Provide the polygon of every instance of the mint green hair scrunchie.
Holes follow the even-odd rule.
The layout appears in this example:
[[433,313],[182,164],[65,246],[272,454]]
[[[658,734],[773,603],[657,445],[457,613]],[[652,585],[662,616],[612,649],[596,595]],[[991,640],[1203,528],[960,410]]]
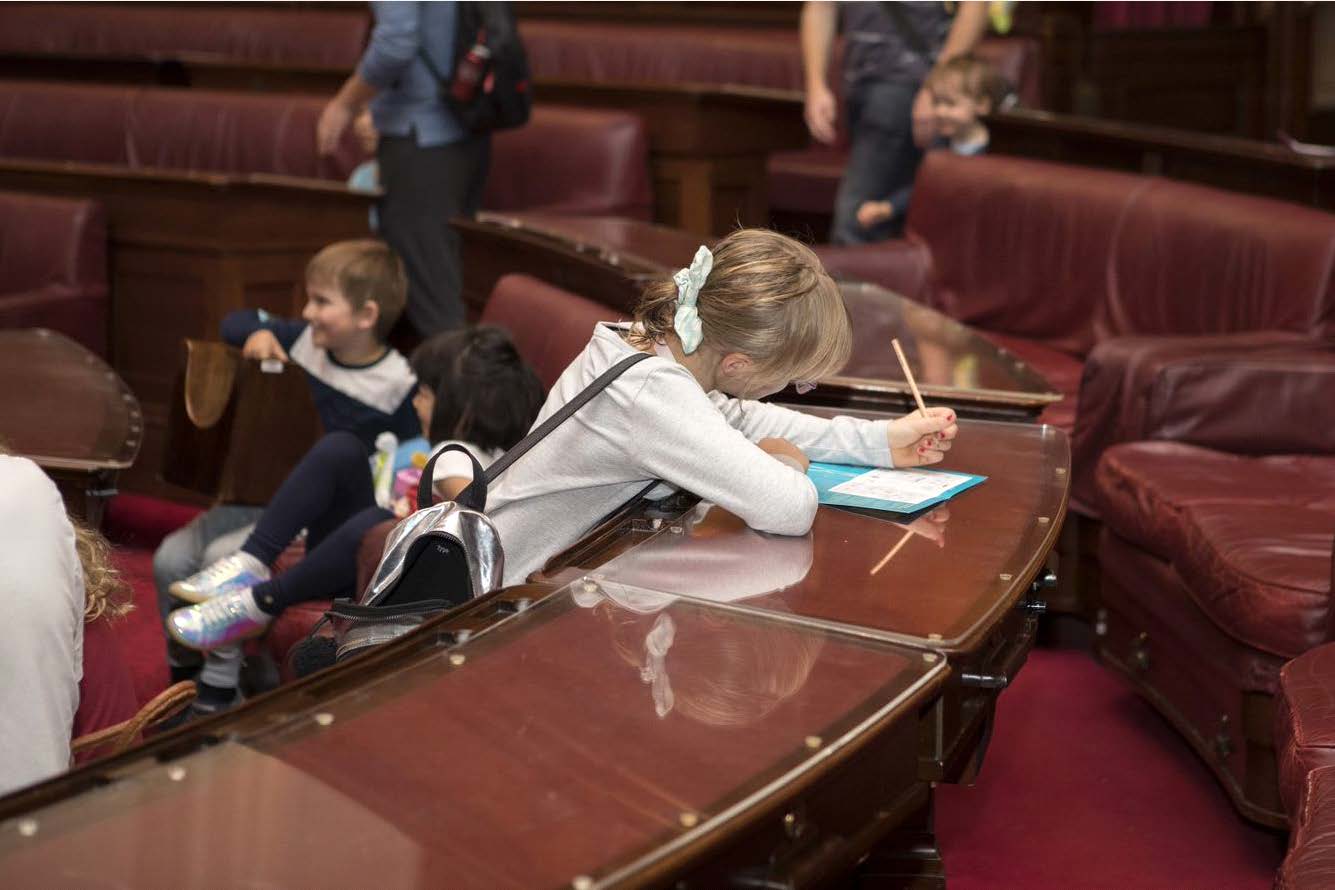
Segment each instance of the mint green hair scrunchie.
[[684,353],[691,354],[699,347],[703,336],[702,325],[697,308],[698,296],[712,268],[713,256],[707,247],[701,246],[697,251],[689,267],[679,270],[673,277],[678,292],[677,305],[674,317],[674,329],[681,342]]

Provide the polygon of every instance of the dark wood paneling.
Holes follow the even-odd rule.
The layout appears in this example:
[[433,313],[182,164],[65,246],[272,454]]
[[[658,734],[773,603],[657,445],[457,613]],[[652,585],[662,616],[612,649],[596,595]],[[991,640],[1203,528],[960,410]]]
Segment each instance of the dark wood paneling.
[[1080,116],[1025,110],[1016,110],[992,116],[992,151],[1065,163],[1165,176],[1231,190],[1277,198],[1330,210],[1335,208],[1335,159],[1301,155],[1277,144],[1161,127],[1121,123]]

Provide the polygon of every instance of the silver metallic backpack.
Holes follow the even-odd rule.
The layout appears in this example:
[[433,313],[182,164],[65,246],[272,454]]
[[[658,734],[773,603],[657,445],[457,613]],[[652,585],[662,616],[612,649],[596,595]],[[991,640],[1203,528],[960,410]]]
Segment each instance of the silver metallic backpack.
[[[368,585],[356,602],[337,601],[326,615],[333,623],[337,656],[339,660],[373,646],[393,640],[439,614],[500,587],[504,572],[504,552],[498,531],[485,513],[488,486],[505,470],[634,364],[652,357],[647,353],[637,353],[614,365],[485,470],[464,446],[450,444],[433,455],[423,470],[418,490],[419,509],[399,523],[388,537],[382,557]],[[473,463],[473,481],[452,501],[434,503],[433,473],[439,455],[453,450],[465,453]],[[657,484],[651,482],[639,496]]]

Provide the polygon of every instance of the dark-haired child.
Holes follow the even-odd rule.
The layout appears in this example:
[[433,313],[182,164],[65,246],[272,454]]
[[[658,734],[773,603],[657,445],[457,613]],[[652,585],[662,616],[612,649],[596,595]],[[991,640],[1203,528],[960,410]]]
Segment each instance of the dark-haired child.
[[[370,465],[363,442],[345,431],[322,437],[286,479],[239,551],[170,588],[173,596],[196,605],[173,611],[166,621],[170,636],[186,647],[207,652],[261,634],[276,615],[289,606],[307,600],[350,596],[354,591],[357,547],[367,529],[395,515],[375,503]],[[436,448],[454,442],[465,445],[484,467],[526,435],[546,396],[534,371],[522,360],[508,334],[498,327],[480,326],[442,333],[421,344],[410,360],[419,385],[412,403]],[[452,451],[437,462],[434,475],[437,492],[446,499],[454,496],[472,480],[472,464],[464,455]],[[280,576],[270,578],[268,567],[303,528],[308,529],[306,558]],[[200,696],[223,695],[229,703],[235,690],[215,690],[204,686]]]

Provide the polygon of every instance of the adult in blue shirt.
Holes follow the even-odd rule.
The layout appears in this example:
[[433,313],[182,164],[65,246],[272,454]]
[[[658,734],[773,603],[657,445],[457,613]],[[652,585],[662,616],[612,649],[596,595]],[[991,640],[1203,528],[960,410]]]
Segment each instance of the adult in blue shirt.
[[440,98],[440,85],[421,55],[426,54],[437,71],[453,72],[457,4],[453,2],[372,2],[374,25],[369,44],[358,66],[323,111],[317,126],[317,141],[321,153],[332,154],[348,126],[368,102],[380,137],[377,152],[381,184],[385,194],[379,205],[380,233],[404,261],[409,281],[407,317],[422,337],[464,324],[458,237],[449,224],[451,217],[474,214],[480,202],[490,153],[490,135],[466,132]]

